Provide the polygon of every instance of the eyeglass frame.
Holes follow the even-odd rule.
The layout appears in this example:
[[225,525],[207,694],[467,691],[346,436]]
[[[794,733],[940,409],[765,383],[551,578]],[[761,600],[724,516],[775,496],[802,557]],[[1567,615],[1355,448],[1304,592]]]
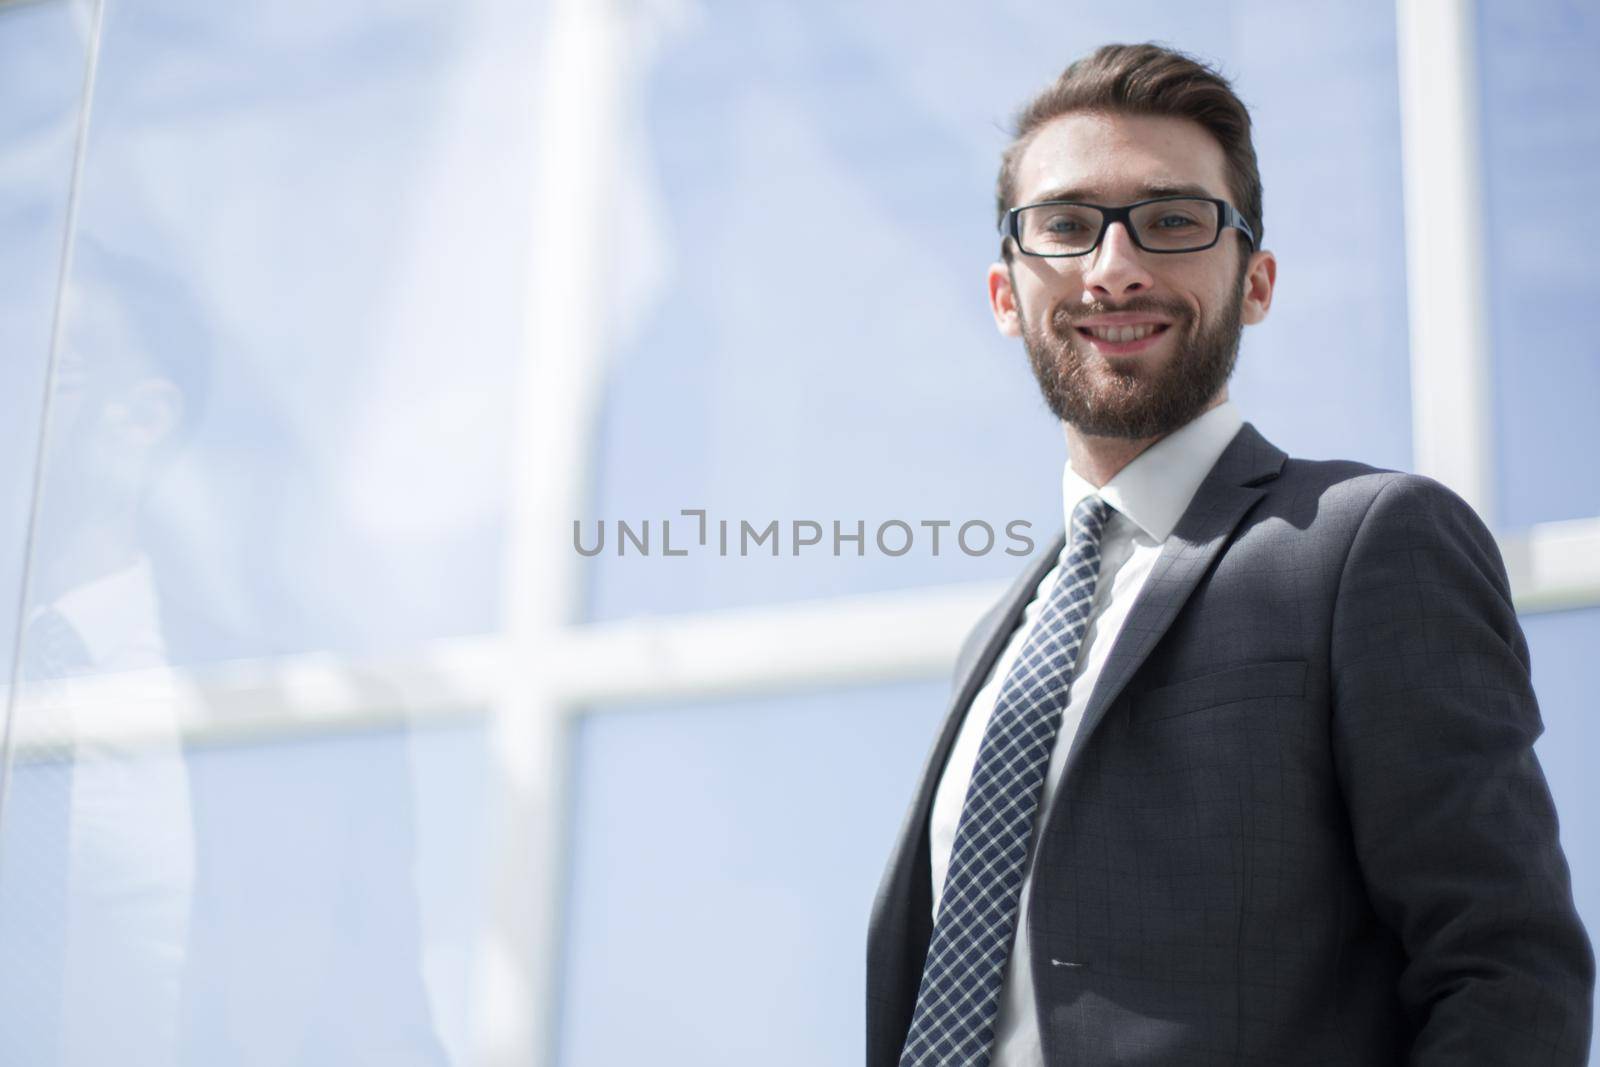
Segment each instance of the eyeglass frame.
[[[1011,239],[1020,253],[1041,258],[1076,258],[1093,252],[1101,245],[1111,225],[1120,222],[1137,248],[1152,254],[1184,254],[1206,250],[1215,246],[1227,230],[1237,229],[1247,237],[1252,253],[1256,250],[1255,234],[1241,213],[1223,198],[1184,194],[1173,194],[1143,200],[1120,207],[1105,206],[1082,201],[1050,200],[1009,208],[1000,226],[1002,237]],[[1211,203],[1218,208],[1220,223],[1212,240],[1205,245],[1182,249],[1150,249],[1141,242],[1131,217],[1132,210],[1154,203],[1175,200],[1197,200]],[[1018,218],[1023,210],[1046,206],[1072,206],[1093,208],[1101,213],[1102,222],[1100,230],[1092,244],[1081,252],[1044,253],[1027,250],[1021,244]]]

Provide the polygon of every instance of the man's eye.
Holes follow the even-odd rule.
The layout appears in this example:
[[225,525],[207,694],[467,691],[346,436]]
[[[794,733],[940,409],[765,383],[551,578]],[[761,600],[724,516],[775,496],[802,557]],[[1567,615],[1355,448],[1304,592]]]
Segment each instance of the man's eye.
[[1056,216],[1046,221],[1044,228],[1049,232],[1059,234],[1076,232],[1083,229],[1082,223],[1077,219],[1067,216]]
[[1196,221],[1189,217],[1177,214],[1169,214],[1158,220],[1156,224],[1158,228],[1172,230],[1190,227],[1197,225]]

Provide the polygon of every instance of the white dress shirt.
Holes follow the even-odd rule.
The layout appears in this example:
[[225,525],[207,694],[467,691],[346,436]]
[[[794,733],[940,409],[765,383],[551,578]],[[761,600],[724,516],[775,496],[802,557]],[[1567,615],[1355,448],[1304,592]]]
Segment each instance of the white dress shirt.
[[[64,887],[66,936],[61,967],[60,1007],[63,1024],[57,1061],[63,1067],[165,1065],[178,1061],[182,990],[194,883],[194,834],[189,777],[179,729],[180,696],[168,671],[158,591],[150,561],[141,555],[126,568],[81,584],[37,611],[53,610],[82,644],[86,659],[79,672],[38,684],[17,712],[45,736],[69,748],[71,763],[67,883]],[[93,696],[97,676],[116,674],[115,700]],[[138,714],[137,731],[119,730],[132,710]],[[96,1025],[107,1018],[119,1020],[114,1028]]]
[[[1101,562],[1094,604],[1078,657],[1069,699],[1056,738],[1034,824],[1035,840],[1060,782],[1070,747],[1110,651],[1163,546],[1202,481],[1241,426],[1243,420],[1232,403],[1225,401],[1146,449],[1097,492],[1115,511],[1102,532]],[[1003,682],[1033,628],[1070,548],[1071,515],[1081,499],[1098,491],[1074,471],[1068,461],[1063,474],[1063,509],[1069,536],[1053,568],[1042,579],[993,671],[970,705],[936,791],[929,823],[933,913],[937,916],[958,824],[981,742]],[[1044,1067],[1029,959],[1029,942],[1025,919],[1032,889],[1032,848],[1030,844],[1013,946],[1006,966],[997,1019],[992,1067]]]

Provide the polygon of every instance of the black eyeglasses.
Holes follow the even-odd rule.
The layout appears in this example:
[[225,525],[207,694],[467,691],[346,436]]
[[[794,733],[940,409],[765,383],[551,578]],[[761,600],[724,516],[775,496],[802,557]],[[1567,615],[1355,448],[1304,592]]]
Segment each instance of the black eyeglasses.
[[1121,222],[1137,247],[1147,252],[1169,254],[1202,251],[1215,245],[1225,230],[1232,228],[1242,232],[1255,250],[1255,234],[1235,207],[1218,197],[1164,196],[1119,207],[1113,207],[1070,201],[1050,201],[1010,208],[1001,222],[1002,237],[1010,237],[1024,254],[1046,257],[1066,257],[1086,255],[1098,247],[1111,224]]

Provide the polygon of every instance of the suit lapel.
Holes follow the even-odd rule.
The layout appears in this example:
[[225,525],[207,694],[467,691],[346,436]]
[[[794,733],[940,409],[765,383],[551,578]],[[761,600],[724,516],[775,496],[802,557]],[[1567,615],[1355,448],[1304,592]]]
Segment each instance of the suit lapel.
[[1166,631],[1229,540],[1244,515],[1267,491],[1256,484],[1276,476],[1287,456],[1264,439],[1252,425],[1245,422],[1204,479],[1162,549],[1148,579],[1120,631],[1069,750],[1065,774],[1070,775],[1082,749],[1105,714]]
[[1003,650],[1038,584],[1055,563],[1064,544],[1064,536],[1058,536],[1053,543],[1037,556],[1026,572],[1016,579],[1006,594],[982,622],[983,632],[976,642],[977,653],[963,672],[954,695],[947,708],[943,726],[925,763],[916,796],[904,822],[890,865],[888,882],[898,874],[907,875],[919,841],[925,842],[927,821],[934,794],[950,749],[959,733],[967,708],[988,677],[996,660]]

